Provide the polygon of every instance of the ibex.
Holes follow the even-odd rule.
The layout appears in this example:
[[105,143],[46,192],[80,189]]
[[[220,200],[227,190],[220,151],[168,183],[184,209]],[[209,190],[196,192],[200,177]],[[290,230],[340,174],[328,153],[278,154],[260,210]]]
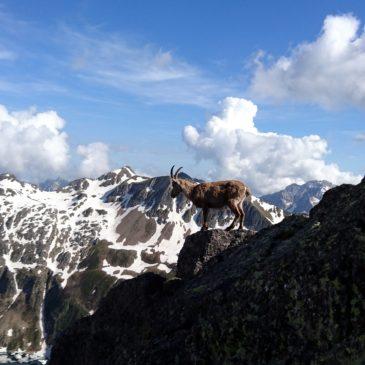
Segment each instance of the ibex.
[[197,207],[202,208],[203,216],[203,221],[202,230],[207,230],[208,228],[207,219],[209,208],[221,208],[228,206],[235,216],[231,224],[225,230],[230,230],[234,228],[239,219],[239,229],[243,229],[243,224],[245,215],[242,208],[242,204],[246,196],[251,194],[247,186],[238,180],[230,180],[213,182],[197,183],[184,179],[178,178],[178,174],[182,168],[181,166],[174,174],[174,165],[169,173],[172,180],[171,198],[176,198],[181,192]]

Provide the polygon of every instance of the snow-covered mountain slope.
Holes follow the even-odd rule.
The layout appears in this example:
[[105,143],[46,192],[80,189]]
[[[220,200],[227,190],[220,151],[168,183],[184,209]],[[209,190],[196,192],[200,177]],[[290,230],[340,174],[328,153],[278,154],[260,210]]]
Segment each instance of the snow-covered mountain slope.
[[[80,179],[72,182],[61,190],[53,191],[42,191],[37,186],[18,181],[13,175],[7,174],[0,175],[0,348],[43,353],[56,334],[64,329],[76,319],[95,310],[99,301],[118,279],[129,279],[143,272],[151,271],[172,275],[185,236],[200,229],[201,213],[183,195],[174,200],[170,196],[170,179],[166,176],[151,178],[136,175],[129,166],[105,174],[97,179]],[[243,205],[246,213],[245,227],[257,230],[282,220],[284,215],[282,210],[253,197]],[[228,211],[214,211],[210,219],[211,226],[223,228],[229,224],[231,217]]]
[[309,213],[310,209],[320,201],[324,193],[335,186],[327,180],[317,181],[313,180],[300,185],[296,184],[291,184],[284,189],[275,193],[262,196],[261,199],[264,201],[279,207],[290,213]]

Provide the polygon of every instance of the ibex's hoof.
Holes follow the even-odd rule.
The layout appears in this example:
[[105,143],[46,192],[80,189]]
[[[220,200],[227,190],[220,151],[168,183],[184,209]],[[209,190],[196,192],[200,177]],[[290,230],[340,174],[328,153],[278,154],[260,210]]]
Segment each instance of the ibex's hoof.
[[204,231],[208,230],[208,227],[204,227],[204,225],[201,229],[201,231]]
[[230,226],[226,228],[225,231],[229,231],[232,230],[233,227],[230,227]]

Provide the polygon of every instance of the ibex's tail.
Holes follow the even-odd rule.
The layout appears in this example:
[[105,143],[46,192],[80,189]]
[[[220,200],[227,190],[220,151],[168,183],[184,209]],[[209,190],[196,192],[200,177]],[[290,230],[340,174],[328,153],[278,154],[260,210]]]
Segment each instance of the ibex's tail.
[[246,187],[246,189],[245,194],[247,198],[249,196],[252,195],[250,190]]

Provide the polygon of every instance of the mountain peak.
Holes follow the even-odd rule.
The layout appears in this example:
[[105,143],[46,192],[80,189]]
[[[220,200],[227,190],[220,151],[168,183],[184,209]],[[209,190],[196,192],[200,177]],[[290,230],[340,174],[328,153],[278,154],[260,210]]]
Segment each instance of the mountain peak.
[[60,177],[58,177],[54,179],[47,179],[44,181],[38,184],[38,186],[41,190],[46,191],[56,191],[63,188],[68,185],[69,182],[66,180]]
[[117,174],[123,173],[126,173],[132,176],[132,175],[136,175],[135,171],[128,165],[125,165],[117,169],[110,171]]
[[1,174],[0,175],[0,180],[4,180],[7,179],[13,181],[13,180],[17,180],[16,176],[14,174],[8,173],[3,173]]
[[273,204],[281,208],[290,213],[309,213],[310,209],[320,201],[324,193],[335,186],[335,185],[326,180],[312,180],[300,185],[295,183],[288,186],[284,189],[274,193],[262,196],[261,199],[271,204]]

